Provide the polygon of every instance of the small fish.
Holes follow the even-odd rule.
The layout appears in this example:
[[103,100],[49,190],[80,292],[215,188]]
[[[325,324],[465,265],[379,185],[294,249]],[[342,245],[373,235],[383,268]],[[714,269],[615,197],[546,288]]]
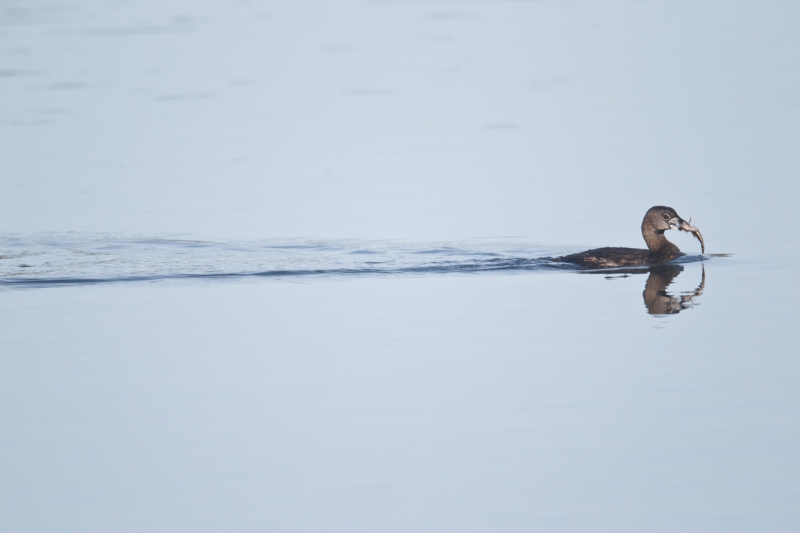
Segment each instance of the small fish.
[[686,232],[691,233],[694,237],[700,241],[701,245],[701,253],[705,254],[704,253],[704,241],[699,229],[691,224],[691,217],[688,222],[681,219],[679,229]]

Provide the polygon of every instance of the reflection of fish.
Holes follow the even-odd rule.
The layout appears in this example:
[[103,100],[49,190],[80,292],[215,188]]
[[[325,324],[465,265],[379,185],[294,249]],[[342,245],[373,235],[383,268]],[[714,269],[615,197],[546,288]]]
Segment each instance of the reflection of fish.
[[642,222],[641,231],[648,248],[644,249],[622,248],[601,248],[555,258],[557,261],[575,264],[586,268],[595,269],[650,265],[664,263],[685,255],[676,245],[667,240],[664,235],[665,231],[672,229],[684,231],[691,233],[700,241],[702,253],[704,253],[704,242],[700,231],[689,222],[682,219],[673,208],[662,206],[655,206],[648,210]]

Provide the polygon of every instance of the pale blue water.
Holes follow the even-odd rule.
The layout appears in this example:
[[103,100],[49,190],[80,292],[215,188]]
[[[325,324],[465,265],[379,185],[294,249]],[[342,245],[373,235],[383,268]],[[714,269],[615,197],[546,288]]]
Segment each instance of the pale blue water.
[[299,278],[303,276],[393,274],[467,272],[503,270],[532,270],[548,268],[575,268],[571,265],[557,264],[555,250],[512,241],[502,242],[427,243],[351,240],[343,241],[290,239],[230,242],[74,234],[70,235],[49,234],[0,238],[0,283],[7,288],[89,283],[192,279],[228,279],[254,277],[276,277]]
[[[800,9],[795,2],[287,2],[71,2],[0,2],[0,528],[4,531],[725,531],[795,531],[800,523],[800,391],[796,213],[800,104]],[[598,246],[642,246],[639,224],[647,208],[667,204],[703,231],[707,255],[688,234],[667,234],[688,256],[670,267],[588,274],[546,258]]]

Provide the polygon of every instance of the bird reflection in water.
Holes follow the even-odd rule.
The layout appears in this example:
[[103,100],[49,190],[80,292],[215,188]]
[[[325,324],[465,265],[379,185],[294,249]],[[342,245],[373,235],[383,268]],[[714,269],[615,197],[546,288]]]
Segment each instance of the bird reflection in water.
[[651,268],[643,293],[644,301],[649,313],[654,315],[677,314],[682,310],[692,307],[694,303],[694,298],[699,297],[703,293],[705,282],[705,271],[703,266],[700,284],[692,291],[683,292],[678,295],[670,295],[666,289],[683,270],[681,265],[660,265]]
[[[706,280],[704,266],[702,270],[701,283],[692,291],[685,291],[675,295],[670,293],[666,290],[684,269],[683,265],[673,264],[653,265],[647,270],[634,270],[616,271],[616,273],[622,272],[626,277],[630,274],[641,274],[645,272],[650,272],[643,292],[643,298],[648,313],[652,315],[665,315],[676,314],[685,309],[693,307],[694,299],[702,295]],[[607,280],[617,276],[607,276]]]

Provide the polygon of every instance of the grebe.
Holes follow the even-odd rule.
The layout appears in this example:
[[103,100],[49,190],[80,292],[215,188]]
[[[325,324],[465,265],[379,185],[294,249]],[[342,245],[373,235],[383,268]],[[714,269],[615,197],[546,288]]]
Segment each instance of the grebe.
[[571,263],[587,268],[594,269],[636,266],[644,266],[662,263],[675,259],[684,255],[677,246],[666,239],[664,232],[671,229],[692,233],[701,243],[701,253],[704,253],[704,243],[702,235],[698,229],[680,217],[673,208],[663,206],[654,206],[648,210],[643,220],[641,228],[643,237],[649,249],[640,249],[617,247],[611,247],[599,248],[555,258],[556,261]]

